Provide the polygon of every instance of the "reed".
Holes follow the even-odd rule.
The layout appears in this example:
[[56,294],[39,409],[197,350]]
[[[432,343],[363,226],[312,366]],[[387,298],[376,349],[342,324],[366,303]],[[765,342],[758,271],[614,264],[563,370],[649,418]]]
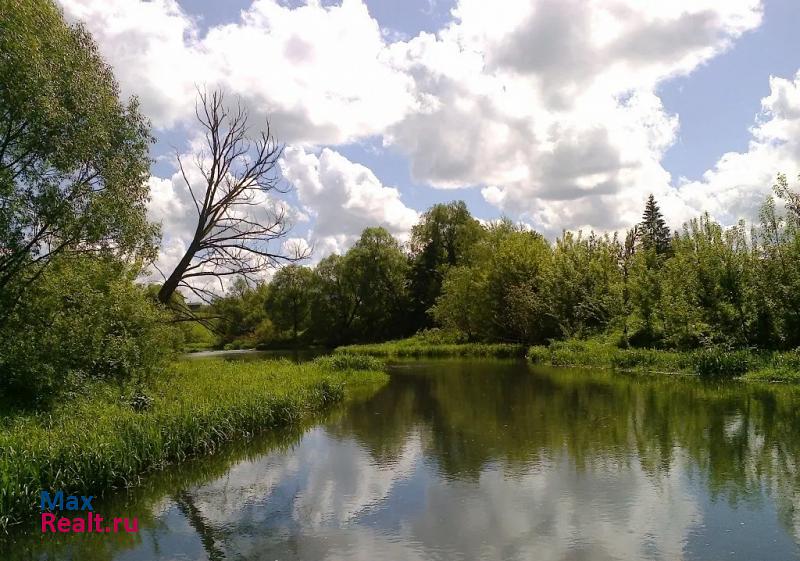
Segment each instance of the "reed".
[[379,362],[322,359],[298,365],[287,361],[228,362],[218,359],[197,359],[178,362],[163,376],[144,387],[124,388],[107,384],[95,384],[81,395],[57,404],[48,412],[0,414],[0,529],[21,521],[37,511],[40,490],[63,490],[67,494],[102,495],[110,490],[137,485],[145,474],[194,455],[214,453],[223,443],[239,438],[247,438],[259,431],[286,426],[343,399],[352,392],[363,392],[364,386],[378,386],[388,379]]
[[353,345],[338,347],[335,351],[335,355],[360,355],[384,358],[461,357],[486,357],[503,358],[524,357],[526,349],[524,345],[500,343],[430,343],[411,338],[409,339],[399,340],[376,344]]

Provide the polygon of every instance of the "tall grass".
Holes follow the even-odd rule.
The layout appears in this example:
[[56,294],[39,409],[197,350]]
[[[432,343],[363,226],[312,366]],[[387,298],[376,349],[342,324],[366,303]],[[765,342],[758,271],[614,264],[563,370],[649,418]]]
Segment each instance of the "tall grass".
[[703,378],[740,378],[753,381],[800,381],[800,352],[759,352],[747,350],[729,350],[715,347],[684,352],[650,349],[619,348],[612,341],[604,339],[580,340],[555,341],[550,344],[530,347],[526,356],[532,362],[560,366],[571,366],[611,368],[623,371],[638,372],[693,374]]
[[362,355],[385,358],[453,357],[493,357],[500,358],[523,357],[526,349],[523,345],[500,343],[430,343],[412,338],[376,344],[352,345],[337,348],[334,354]]
[[0,415],[0,529],[19,521],[36,511],[40,490],[62,490],[66,493],[100,495],[111,489],[136,485],[143,474],[194,455],[213,453],[223,442],[252,435],[260,430],[288,425],[313,412],[344,399],[347,393],[385,382],[387,378],[376,361],[354,361],[324,359],[296,365],[287,361],[227,362],[217,359],[196,359],[177,363],[167,375],[136,391],[125,391],[107,384],[93,386],[86,395],[59,404],[48,413]]

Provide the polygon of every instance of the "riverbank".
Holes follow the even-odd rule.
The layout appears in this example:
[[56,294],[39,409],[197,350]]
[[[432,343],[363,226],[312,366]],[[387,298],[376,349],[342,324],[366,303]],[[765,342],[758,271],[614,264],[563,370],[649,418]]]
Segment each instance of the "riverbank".
[[772,382],[800,382],[800,353],[745,350],[726,351],[718,349],[706,349],[684,352],[649,349],[620,348],[607,340],[569,340],[552,342],[548,345],[530,347],[526,355],[530,362],[555,366],[568,366],[611,369],[628,372],[695,375],[705,378],[736,378],[749,381]]
[[37,511],[40,490],[62,490],[69,494],[101,495],[109,490],[137,485],[142,475],[195,455],[211,454],[224,442],[248,437],[260,431],[287,426],[330,405],[380,386],[388,380],[379,362],[366,357],[334,356],[298,365],[287,361],[229,362],[217,359],[184,360],[175,364],[163,375],[138,390],[125,389],[109,384],[95,384],[82,395],[62,400],[49,412],[0,414],[0,530],[24,519]]
[[338,355],[342,354],[383,358],[460,357],[482,357],[507,358],[524,357],[527,348],[523,345],[500,343],[431,343],[416,337],[411,338],[375,344],[362,344],[344,346],[336,348],[334,353]]

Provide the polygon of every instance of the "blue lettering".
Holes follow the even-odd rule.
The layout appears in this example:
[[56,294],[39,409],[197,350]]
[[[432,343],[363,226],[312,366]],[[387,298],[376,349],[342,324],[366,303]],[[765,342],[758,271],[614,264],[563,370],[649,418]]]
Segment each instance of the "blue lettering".
[[40,508],[43,512],[46,506],[48,510],[63,509],[64,501],[63,491],[57,491],[51,499],[50,493],[46,491],[42,491],[40,494]]
[[81,497],[82,503],[81,510],[86,510],[93,511],[93,507],[91,503],[94,497],[92,496],[83,496]]

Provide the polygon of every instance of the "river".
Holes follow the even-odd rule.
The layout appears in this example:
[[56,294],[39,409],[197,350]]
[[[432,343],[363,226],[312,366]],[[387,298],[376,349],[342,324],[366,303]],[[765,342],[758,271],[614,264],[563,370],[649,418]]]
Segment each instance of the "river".
[[438,560],[519,559],[543,561],[676,560],[786,561],[800,557],[800,387],[733,384],[704,384],[687,378],[629,376],[605,372],[541,368],[514,361],[435,360],[397,363],[391,367],[391,381],[371,397],[344,406],[288,434],[266,436],[229,447],[211,457],[192,461],[147,478],[143,486],[100,503],[96,511],[139,518],[137,534],[65,536],[41,535],[19,536],[9,559],[156,561],[161,560]]

